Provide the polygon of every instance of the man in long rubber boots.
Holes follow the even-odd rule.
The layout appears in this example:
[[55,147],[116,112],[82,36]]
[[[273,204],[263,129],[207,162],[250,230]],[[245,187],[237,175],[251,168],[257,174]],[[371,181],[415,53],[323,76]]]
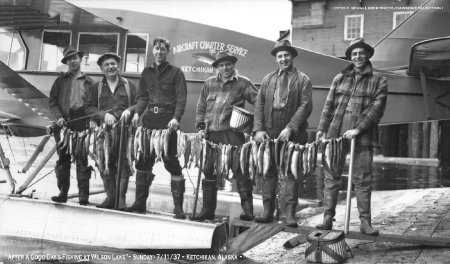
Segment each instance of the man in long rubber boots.
[[[352,41],[346,52],[346,56],[353,63],[343,69],[334,79],[324,106],[316,137],[317,139],[342,137],[349,139],[356,137],[353,180],[361,224],[360,229],[361,233],[374,236],[378,235],[379,231],[374,229],[371,224],[371,187],[372,175],[373,147],[377,142],[377,126],[384,113],[387,97],[387,82],[385,77],[374,72],[370,59],[374,53],[374,48],[359,38]],[[332,229],[336,205],[342,178],[342,173],[345,162],[345,158],[339,168],[328,169],[324,167],[325,181],[324,198],[323,203],[325,210],[323,223],[316,226],[317,228],[328,230]],[[347,145],[344,153],[348,153],[348,145]]]
[[[187,88],[184,74],[181,69],[172,65],[166,60],[170,50],[170,42],[164,38],[155,38],[153,41],[153,54],[155,62],[143,70],[139,83],[137,103],[132,109],[138,113],[142,113],[141,121],[143,128],[152,129],[169,129],[170,133],[168,143],[168,150],[163,160],[166,170],[171,173],[171,188],[174,204],[174,217],[178,219],[183,219],[186,217],[183,209],[183,201],[185,189],[185,181],[180,163],[177,156],[177,130],[182,117],[184,113],[187,99]],[[136,199],[133,205],[125,209],[125,211],[136,212],[145,212],[147,207],[146,201],[149,195],[149,189],[153,180],[155,175],[151,172],[156,159],[155,155],[148,155],[144,158],[142,157],[136,161]]]
[[[55,129],[54,133],[56,142],[60,141],[60,131],[63,126],[67,126],[72,131],[77,132],[85,130],[88,122],[87,118],[83,118],[85,115],[83,107],[86,93],[93,85],[94,81],[82,72],[80,66],[84,52],[69,47],[64,50],[64,58],[60,61],[68,66],[68,71],[60,75],[54,82],[50,92],[49,101],[49,107],[55,119]],[[61,146],[57,146],[58,160],[55,169],[57,183],[60,193],[56,196],[51,197],[52,201],[62,203],[66,203],[70,184],[71,155],[65,151],[61,150]],[[87,205],[89,202],[89,182],[91,174],[91,170],[87,168],[87,165],[77,159],[76,164],[76,170],[79,193],[79,201],[80,205]]]
[[[103,79],[94,85],[87,95],[86,106],[85,110],[88,115],[94,115],[92,119],[98,124],[104,124],[108,129],[121,118],[128,122],[132,111],[130,107],[136,104],[137,89],[134,83],[121,76],[120,75],[119,65],[121,57],[113,53],[106,53],[98,58],[97,63],[104,75]],[[108,167],[110,173],[100,172],[106,193],[106,199],[96,207],[114,209],[116,197],[116,180],[119,148],[116,149],[111,149],[109,163],[104,165]],[[126,207],[126,199],[125,201],[129,178],[132,174],[131,169],[132,168],[127,159],[127,144],[128,128],[125,134],[124,143],[122,151],[122,160],[121,177],[119,185],[119,205],[118,209],[122,209]],[[136,126],[139,118],[138,114],[134,113],[131,125]],[[119,146],[120,137],[117,137],[117,141],[114,146]]]
[[[255,118],[254,122],[255,140],[260,141],[268,139],[276,139],[280,141],[291,141],[295,143],[305,144],[307,141],[307,119],[310,115],[312,110],[312,85],[308,76],[296,69],[293,64],[293,60],[298,54],[296,49],[292,47],[288,40],[283,40],[276,43],[274,48],[271,52],[280,68],[270,73],[263,78],[255,106]],[[298,202],[298,185],[296,180],[293,175],[287,175],[283,178],[277,179],[282,176],[277,171],[276,165],[272,162],[267,177],[263,180],[262,187],[262,194],[264,211],[262,215],[256,218],[255,221],[261,223],[273,222],[274,217],[277,182],[284,181],[286,224],[290,227],[297,227],[298,225],[295,217],[296,209]]]
[[[227,50],[223,51],[219,51],[216,55],[216,59],[212,66],[218,69],[218,74],[206,80],[202,88],[199,100],[197,104],[196,119],[196,126],[199,134],[202,138],[206,136],[208,141],[217,144],[243,145],[245,142],[245,135],[241,132],[233,131],[230,125],[230,120],[233,109],[233,106],[244,107],[246,101],[253,105],[256,102],[257,90],[251,81],[244,76],[238,74],[235,68],[235,64],[238,59]],[[210,166],[204,169],[205,178],[202,182],[203,196],[203,207],[200,213],[193,218],[193,220],[214,220],[217,200],[217,175],[214,174],[214,166]],[[253,220],[253,200],[252,193],[253,187],[250,177],[244,176],[240,170],[232,177],[236,179],[237,189],[240,196],[243,213],[239,217],[244,220]]]

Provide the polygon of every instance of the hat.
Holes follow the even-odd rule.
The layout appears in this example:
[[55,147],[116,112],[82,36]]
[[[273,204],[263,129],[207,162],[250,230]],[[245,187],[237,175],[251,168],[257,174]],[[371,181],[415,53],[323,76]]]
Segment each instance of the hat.
[[83,51],[79,51],[72,47],[66,47],[63,52],[63,56],[64,56],[61,61],[64,64],[66,64],[66,60],[70,57],[77,54],[81,57],[80,58],[84,56],[84,52]]
[[224,50],[216,53],[216,59],[212,64],[213,67],[217,67],[220,62],[225,61],[231,61],[233,64],[237,62],[237,57],[233,56],[229,50]]
[[374,48],[368,44],[364,42],[364,39],[362,38],[357,38],[353,40],[352,40],[349,47],[347,49],[345,53],[347,59],[350,59],[352,50],[356,48],[364,48],[369,54],[368,60],[369,59],[373,56],[374,52]]
[[118,55],[114,53],[106,53],[102,55],[98,58],[97,63],[100,67],[102,63],[105,59],[111,58],[114,58],[117,62],[118,64],[121,60],[121,57]]
[[298,54],[297,50],[293,47],[291,45],[290,41],[286,39],[279,41],[275,44],[274,48],[271,52],[272,56],[276,56],[277,52],[282,51],[288,51],[294,57],[296,57]]

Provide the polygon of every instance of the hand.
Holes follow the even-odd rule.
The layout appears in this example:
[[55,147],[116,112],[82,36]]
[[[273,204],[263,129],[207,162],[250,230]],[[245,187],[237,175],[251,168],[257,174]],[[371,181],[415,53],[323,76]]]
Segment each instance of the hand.
[[62,118],[60,118],[56,121],[56,125],[60,127],[64,126],[66,122],[65,123],[65,119],[61,117]]
[[205,130],[199,130],[197,133],[197,135],[201,138],[205,138]]
[[139,114],[137,113],[135,113],[133,117],[131,122],[132,126],[136,127],[138,126],[139,118]]
[[114,116],[112,114],[106,113],[104,118],[105,124],[109,126],[113,125],[116,120]]
[[260,142],[264,141],[264,140],[269,138],[269,137],[266,132],[267,131],[257,131],[255,134],[254,139],[255,141]]
[[291,132],[291,128],[287,127],[286,128],[282,130],[278,137],[278,140],[285,141],[289,141],[289,139],[291,135],[292,131]]
[[320,130],[318,130],[316,134],[316,141],[322,140],[322,139],[326,138],[326,133],[324,131]]
[[178,128],[179,124],[178,120],[174,118],[168,123],[168,128],[172,130],[176,130]]
[[127,109],[123,111],[121,116],[120,120],[124,120],[125,122],[128,121],[129,117],[131,116],[131,112]]
[[352,138],[357,136],[358,134],[359,136],[360,130],[358,129],[350,129],[352,130],[348,130],[343,134],[343,138],[349,139],[353,139]]
[[89,128],[93,130],[97,127],[97,123],[95,121],[91,120],[89,122]]

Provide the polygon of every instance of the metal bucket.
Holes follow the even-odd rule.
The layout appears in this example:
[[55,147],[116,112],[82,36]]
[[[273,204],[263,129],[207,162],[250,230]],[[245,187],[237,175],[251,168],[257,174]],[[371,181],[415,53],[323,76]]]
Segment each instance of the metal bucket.
[[246,109],[240,107],[234,106],[233,105],[233,109],[230,121],[230,125],[233,130],[239,132],[246,133],[250,133],[253,127],[253,116],[254,114]]

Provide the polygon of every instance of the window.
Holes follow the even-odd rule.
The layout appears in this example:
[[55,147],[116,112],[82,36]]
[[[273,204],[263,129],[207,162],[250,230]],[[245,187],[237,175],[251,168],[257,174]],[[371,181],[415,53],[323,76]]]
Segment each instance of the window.
[[60,61],[63,57],[63,52],[66,47],[70,46],[71,40],[71,31],[44,31],[42,38],[42,46],[40,66],[40,70],[45,71],[60,71],[64,72],[67,71],[67,66]]
[[129,72],[135,72],[140,73],[144,68],[146,64],[147,51],[148,35],[146,34],[128,34],[126,40],[125,60],[124,67],[124,71]]
[[363,33],[364,17],[363,15],[347,15],[349,16],[345,16],[345,19],[344,40],[352,40],[359,37],[363,37]]
[[97,72],[101,71],[97,64],[97,60],[102,54],[107,53],[118,53],[118,34],[104,33],[79,33],[79,50],[84,51],[84,56],[81,65],[83,71]]
[[412,11],[405,11],[403,12],[393,12],[393,29],[394,29],[408,17],[414,12]]
[[14,70],[21,70],[25,69],[27,49],[26,48],[19,33],[17,32],[0,32],[0,60]]

